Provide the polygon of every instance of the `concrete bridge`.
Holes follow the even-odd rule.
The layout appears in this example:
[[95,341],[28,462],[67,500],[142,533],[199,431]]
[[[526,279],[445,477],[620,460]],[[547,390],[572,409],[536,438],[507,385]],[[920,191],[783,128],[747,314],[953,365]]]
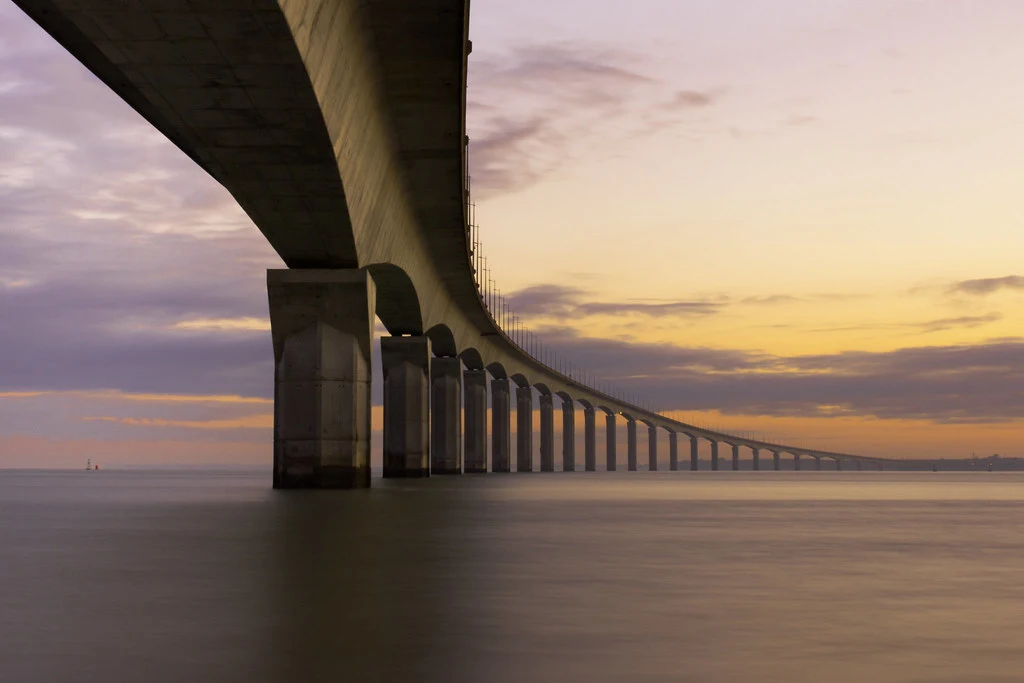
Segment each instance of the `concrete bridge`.
[[699,439],[711,442],[712,469],[718,469],[720,446],[731,446],[731,469],[738,469],[741,448],[752,449],[754,469],[760,469],[762,453],[776,470],[784,453],[793,456],[795,469],[830,458],[840,467],[884,466],[880,459],[760,441],[687,425],[601,391],[536,359],[499,325],[477,283],[468,217],[466,106],[469,0],[178,0],[14,0],[46,31],[233,195],[289,268],[267,272],[275,361],[274,486],[281,487],[361,488],[370,484],[370,360],[375,315],[391,335],[381,340],[384,381],[384,475],[417,477],[435,473],[481,472],[490,471],[511,471],[511,389],[517,408],[516,470],[532,470],[533,387],[540,392],[540,470],[555,470],[554,397],[561,399],[563,470],[577,470],[575,435],[576,408],[584,414],[583,470],[597,469],[597,413],[605,414],[606,468],[617,469],[616,415],[627,420],[627,469],[638,469],[637,424],[648,429],[648,469],[658,469],[657,440],[660,429],[669,435],[669,470],[680,468],[679,436],[689,439],[689,468],[697,469]]

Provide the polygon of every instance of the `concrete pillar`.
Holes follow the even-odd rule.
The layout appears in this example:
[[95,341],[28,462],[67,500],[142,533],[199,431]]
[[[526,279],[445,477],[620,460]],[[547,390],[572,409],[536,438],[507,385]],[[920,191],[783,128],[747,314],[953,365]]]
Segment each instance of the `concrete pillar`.
[[690,436],[690,467],[691,471],[698,471],[699,467],[699,444],[698,437],[694,436]]
[[591,472],[596,471],[596,420],[595,409],[592,407],[584,406],[585,432],[585,471]]
[[781,468],[780,456],[780,452],[773,451],[773,467],[774,471],[779,471]]
[[554,472],[553,431],[553,396],[549,394],[540,394],[540,446],[541,456],[540,471],[545,472]]
[[573,401],[562,399],[562,421],[563,447],[562,451],[563,461],[563,471],[574,472],[576,467],[575,458],[575,407]]
[[670,471],[678,471],[678,434],[675,432],[670,432]]
[[491,380],[492,448],[492,455],[491,472],[510,472],[510,384],[508,378]]
[[717,441],[711,441],[711,467],[712,471],[717,471],[719,468],[719,456],[718,447],[719,445]]
[[843,461],[840,457],[835,459],[836,466],[836,470],[838,471],[842,471],[843,469]]
[[370,407],[371,357],[376,295],[374,282],[367,272],[356,270],[280,270],[267,270],[267,283],[275,363],[274,440],[273,487],[278,488],[364,488],[370,486]]
[[732,444],[732,470],[737,472],[740,468],[740,446],[737,444]]
[[878,471],[883,471],[885,470],[885,466],[884,463],[880,462],[877,463],[878,469]]
[[820,457],[816,457],[814,458],[815,462],[815,470],[818,471],[822,470],[822,461]]
[[614,413],[606,415],[606,471],[615,471],[617,467],[616,448],[617,444],[616,429],[616,415]]
[[856,466],[858,471],[862,471],[863,469],[863,463],[860,459],[856,461]]
[[487,379],[485,370],[467,370],[463,374],[464,405],[465,455],[464,472],[469,473],[487,473],[487,404],[486,385]]
[[381,349],[384,386],[383,470],[384,477],[427,477],[430,473],[429,446],[429,391],[431,348],[430,340],[424,336],[411,337],[385,337],[381,339]]
[[517,387],[516,391],[517,407],[517,472],[531,472],[533,467],[532,458],[532,426],[533,400],[532,387]]
[[794,471],[801,471],[801,455],[798,453],[793,453],[793,467]]
[[649,436],[649,471],[658,471],[657,437],[657,427],[653,425],[648,425]]
[[752,467],[754,471],[760,471],[760,466],[759,449],[755,448],[752,448]]
[[632,419],[627,421],[627,457],[628,471],[637,471],[637,448],[636,425],[636,421]]
[[431,366],[431,474],[462,474],[462,447],[462,366],[461,359],[457,357],[439,357],[433,359]]

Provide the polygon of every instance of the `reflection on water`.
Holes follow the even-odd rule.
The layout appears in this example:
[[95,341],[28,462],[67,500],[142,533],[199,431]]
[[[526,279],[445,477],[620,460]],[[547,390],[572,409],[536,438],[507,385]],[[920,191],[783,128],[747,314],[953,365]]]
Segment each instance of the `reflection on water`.
[[645,473],[485,476],[381,484],[369,492],[270,492],[265,472],[109,472],[97,473],[0,472],[0,679],[6,683],[238,681],[639,681],[1020,682],[1024,663],[1024,475],[921,473]]

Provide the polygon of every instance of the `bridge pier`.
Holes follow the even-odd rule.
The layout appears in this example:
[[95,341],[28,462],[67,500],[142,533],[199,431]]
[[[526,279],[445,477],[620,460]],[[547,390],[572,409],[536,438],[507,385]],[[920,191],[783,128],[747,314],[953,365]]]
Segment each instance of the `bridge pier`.
[[540,399],[540,472],[554,472],[553,431],[553,395],[548,393],[541,393]]
[[774,471],[780,471],[781,467],[781,461],[780,452],[776,451],[773,451],[773,467]]
[[697,436],[690,436],[690,467],[691,471],[699,471],[699,441]]
[[562,423],[563,447],[562,457],[563,461],[562,465],[563,471],[574,472],[576,467],[575,460],[575,407],[573,401],[567,400],[563,398],[561,406],[562,410]]
[[653,425],[648,425],[649,437],[649,462],[648,467],[649,471],[658,471],[657,436],[657,426]]
[[511,449],[510,438],[511,409],[510,400],[510,381],[506,378],[491,380],[492,399],[491,403],[492,423],[492,472],[510,472],[510,453]]
[[430,450],[431,474],[461,474],[463,457],[462,444],[462,360],[457,357],[436,357],[431,364],[431,402],[430,411],[431,419]]
[[516,388],[517,408],[517,472],[531,472],[533,468],[532,455],[532,441],[533,389],[529,386]]
[[752,468],[755,472],[760,470],[760,451],[756,448],[752,448]]
[[739,471],[740,467],[740,446],[737,444],[732,444],[732,471]]
[[711,467],[712,471],[717,471],[719,468],[719,456],[718,447],[719,445],[717,441],[710,441],[711,445]]
[[584,405],[584,411],[585,433],[585,471],[590,472],[596,471],[596,416],[594,407]]
[[793,467],[794,471],[801,471],[801,455],[798,453],[793,453]]
[[822,459],[819,457],[814,457],[815,463],[815,470],[818,471],[822,470]]
[[670,452],[670,471],[678,471],[679,467],[678,456],[678,432],[670,432],[669,436]]
[[606,414],[606,471],[616,471],[617,467],[616,448],[617,444],[616,429],[616,416],[614,413]]
[[836,468],[837,471],[842,471],[843,469],[843,460],[840,458],[835,458]]
[[410,478],[428,477],[430,473],[429,444],[430,427],[429,396],[431,345],[429,338],[423,336],[385,337],[381,339],[381,350],[384,386],[383,477]]
[[636,421],[630,418],[627,422],[627,465],[628,471],[636,471],[638,466],[637,459],[637,448]]
[[374,282],[367,272],[356,270],[303,270],[273,269],[266,272],[275,364],[274,441],[273,487],[278,488],[369,488],[371,415],[370,411],[371,355],[376,295]]
[[863,462],[860,460],[856,460],[856,467],[858,471],[862,471],[863,469]]
[[487,473],[487,468],[487,406],[486,383],[487,379],[485,370],[467,370],[463,373],[465,449],[464,472],[469,473]]

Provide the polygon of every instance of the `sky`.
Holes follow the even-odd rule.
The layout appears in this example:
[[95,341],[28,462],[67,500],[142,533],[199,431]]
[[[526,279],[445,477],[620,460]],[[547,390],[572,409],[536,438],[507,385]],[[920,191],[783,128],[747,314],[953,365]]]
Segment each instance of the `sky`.
[[[1024,63],[1024,4],[1010,0],[635,0],[629,3],[589,0],[473,0],[468,122],[473,194],[489,265],[516,310],[553,347],[684,420],[817,448],[892,457],[1024,456],[1024,230],[1019,188],[1024,170],[1024,92],[1015,86]],[[230,196],[7,1],[0,2],[0,466],[79,467],[88,456],[109,465],[270,463],[273,373],[264,272],[283,264]]]

